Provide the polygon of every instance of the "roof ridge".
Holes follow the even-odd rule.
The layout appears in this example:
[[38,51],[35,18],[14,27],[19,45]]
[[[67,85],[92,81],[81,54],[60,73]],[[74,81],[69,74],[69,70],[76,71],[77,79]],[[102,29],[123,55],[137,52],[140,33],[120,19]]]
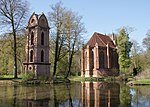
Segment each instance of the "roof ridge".
[[104,36],[105,36],[105,35],[98,33],[96,34],[101,41],[106,45],[107,45],[100,37],[99,35]]
[[95,47],[96,43],[98,43],[98,46],[102,46],[106,47],[109,41],[111,42],[110,45],[111,47],[115,47],[113,43],[112,42],[112,38],[111,40],[110,36],[105,35],[95,32],[94,33],[85,46],[90,45],[88,46]]

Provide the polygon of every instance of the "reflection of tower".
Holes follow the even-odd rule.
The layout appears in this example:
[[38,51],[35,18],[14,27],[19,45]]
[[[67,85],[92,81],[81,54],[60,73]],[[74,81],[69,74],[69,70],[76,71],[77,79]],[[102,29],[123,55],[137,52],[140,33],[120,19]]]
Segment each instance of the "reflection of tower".
[[118,107],[119,105],[119,96],[120,88],[119,84],[113,83],[109,83],[95,82],[93,83],[87,82],[83,83],[82,84],[82,107]]
[[24,88],[25,92],[25,95],[23,97],[24,107],[48,107],[52,106],[52,107],[54,106],[54,102],[50,99],[53,99],[53,92],[50,87],[45,86],[41,87],[42,86],[37,86],[35,87],[26,87]]
[[27,99],[23,101],[25,101],[25,107],[49,107],[49,99],[45,99],[37,100],[31,99]]
[[34,74],[34,77],[37,78],[41,76],[43,77],[47,77],[48,78],[50,74],[50,70],[49,55],[49,31],[48,22],[45,15],[43,13],[40,15],[36,15],[38,14],[33,13],[29,20],[28,25],[26,31],[27,38],[26,49],[26,62],[24,63],[25,71],[25,72],[29,73],[29,72]]

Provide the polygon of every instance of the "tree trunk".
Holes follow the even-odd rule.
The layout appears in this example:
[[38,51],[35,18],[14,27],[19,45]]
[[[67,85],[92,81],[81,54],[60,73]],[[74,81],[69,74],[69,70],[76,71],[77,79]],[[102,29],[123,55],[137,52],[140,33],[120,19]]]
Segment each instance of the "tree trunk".
[[56,44],[55,51],[55,55],[54,65],[53,74],[53,78],[55,76],[57,67],[58,55],[58,48],[59,44],[58,46],[59,39],[59,35],[57,31]]
[[[72,66],[72,59],[73,59],[73,56],[75,52],[74,52],[75,43],[76,43],[76,36],[73,45],[72,45],[72,51],[71,51],[71,54],[69,54],[70,57],[69,57],[69,66],[68,67],[70,67],[68,68],[68,71],[66,75],[65,78],[68,78],[69,75],[71,71],[71,66]],[[69,53],[70,53],[70,52]]]
[[73,54],[75,52],[72,52],[70,58],[69,57],[69,62],[68,71],[65,77],[65,78],[69,78],[68,77],[70,73],[72,64]]
[[68,107],[73,107],[72,99],[71,94],[70,90],[71,92],[70,85],[71,84],[66,84],[68,92],[68,98],[69,102]]
[[14,56],[13,54],[14,60],[14,78],[18,78],[17,73],[17,57],[16,52],[17,54],[16,50],[17,46],[16,48],[16,32],[14,26],[14,22],[12,18],[12,27],[14,40],[13,46]]

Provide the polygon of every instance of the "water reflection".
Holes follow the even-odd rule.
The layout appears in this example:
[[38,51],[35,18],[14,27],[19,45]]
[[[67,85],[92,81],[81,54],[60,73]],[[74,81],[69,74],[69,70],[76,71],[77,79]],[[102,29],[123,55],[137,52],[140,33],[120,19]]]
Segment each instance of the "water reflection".
[[123,84],[120,84],[120,106],[123,107],[131,107],[131,100],[132,96],[130,92],[130,87],[127,86]]
[[85,107],[118,107],[120,103],[119,98],[120,88],[119,84],[115,83],[111,83],[99,82],[89,83],[91,82],[84,82],[86,83],[82,83],[82,106]]
[[[24,104],[24,107],[81,107],[81,102],[79,102],[81,89],[80,88],[80,83],[76,83],[78,84],[58,84],[45,87],[47,86],[39,86],[32,88],[34,87],[27,87],[26,89],[25,96],[23,100]],[[80,106],[77,106],[78,105]]]
[[148,87],[132,87],[132,88],[125,85],[116,83],[98,82],[81,82],[83,83],[63,84],[48,85],[28,86],[20,86],[22,85],[16,86],[6,85],[0,86],[0,107],[150,107],[150,86]]
[[25,102],[24,103],[25,107],[49,107],[49,99],[36,99],[38,100],[34,99],[27,99],[23,101]]
[[16,96],[17,90],[17,86],[14,85],[13,88],[13,107],[16,107]]
[[34,86],[34,89],[32,86],[28,87],[25,87],[25,95],[23,99],[24,105],[24,107],[54,107],[55,103],[54,105],[54,90],[53,86],[49,86],[51,85],[47,86],[43,85],[44,86]]
[[150,93],[149,89],[150,91],[150,86],[136,86],[138,87],[131,88],[130,91],[132,95],[132,98],[131,103],[132,107],[150,107]]

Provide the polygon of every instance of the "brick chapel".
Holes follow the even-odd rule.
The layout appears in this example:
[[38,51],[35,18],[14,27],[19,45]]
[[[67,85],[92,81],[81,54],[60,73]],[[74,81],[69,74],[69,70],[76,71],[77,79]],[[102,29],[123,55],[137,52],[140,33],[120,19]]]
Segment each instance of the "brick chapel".
[[117,47],[116,38],[114,34],[111,36],[109,36],[98,33],[95,32],[91,38],[90,39],[85,46],[84,45],[82,49],[81,66],[81,76],[90,77],[108,76],[115,76],[119,75],[119,67],[118,60]]
[[25,49],[26,53],[26,62],[24,64],[25,73],[32,73],[34,77],[32,78],[37,78],[42,77],[49,78],[50,74],[50,70],[49,55],[49,29],[48,22],[46,17],[43,13],[41,14],[37,14],[33,13],[30,18],[28,22],[28,25],[26,29],[26,34],[27,40]]

